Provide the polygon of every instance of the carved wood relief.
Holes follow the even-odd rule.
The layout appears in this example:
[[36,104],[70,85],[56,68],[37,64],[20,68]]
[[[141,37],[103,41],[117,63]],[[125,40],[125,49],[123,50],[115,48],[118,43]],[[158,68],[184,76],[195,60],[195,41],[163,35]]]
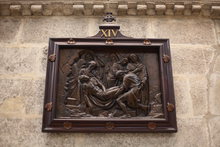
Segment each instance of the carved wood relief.
[[177,132],[175,110],[175,105],[172,78],[172,73],[169,48],[169,43],[167,39],[138,39],[126,37],[121,34],[119,30],[120,27],[111,23],[116,19],[109,14],[104,19],[109,24],[101,25],[98,34],[89,38],[70,38],[50,39],[46,87],[45,100],[45,105],[43,121],[43,132],[67,131],[74,132]]

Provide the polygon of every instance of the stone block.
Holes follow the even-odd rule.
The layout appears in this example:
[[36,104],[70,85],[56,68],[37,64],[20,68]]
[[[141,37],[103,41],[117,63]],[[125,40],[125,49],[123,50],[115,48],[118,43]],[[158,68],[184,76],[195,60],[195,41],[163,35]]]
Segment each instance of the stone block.
[[148,15],[152,16],[156,14],[155,9],[155,4],[151,2],[148,2],[147,5],[147,9],[148,7],[147,11],[147,15]]
[[29,120],[19,119],[1,119],[1,121],[0,125],[2,128],[0,131],[1,137],[0,135],[0,140],[3,140],[0,142],[0,146],[21,146],[25,147],[30,146],[36,147],[37,146],[44,146],[44,137],[46,137],[46,134],[41,133],[40,130],[40,123],[41,123],[40,119]]
[[[39,17],[31,18],[27,19],[24,23],[24,27],[22,32],[21,35],[21,42],[36,43],[45,42],[43,43],[48,43],[49,39],[50,38],[60,37],[59,38],[65,37],[69,38],[80,37],[87,37],[89,33],[88,32],[90,24],[89,22],[93,18],[89,18],[85,17],[83,19],[79,17],[61,17],[55,16],[57,17],[45,17],[37,18]],[[97,27],[98,29],[98,24]]]
[[[68,10],[66,9],[67,7],[64,8],[64,4],[61,2],[56,2],[51,4],[53,14],[52,12],[52,15],[57,16],[63,16],[64,15],[63,11],[65,10],[69,11],[69,8]],[[70,9],[72,9],[71,5],[69,5],[70,7]]]
[[192,15],[192,4],[190,3],[186,3],[184,6],[183,14],[186,16],[188,16]]
[[[171,46],[172,60],[173,70],[174,74],[205,74],[209,71],[209,67],[212,59],[214,55],[214,51],[211,49],[203,49],[199,47],[183,46],[178,46],[174,45],[176,46]],[[205,55],[207,56],[204,56]]]
[[137,15],[137,3],[135,2],[128,2],[128,7],[127,14],[133,16]]
[[41,51],[40,46],[39,48],[35,47],[34,48],[22,47],[9,47],[1,46],[0,49],[1,56],[2,62],[0,62],[0,75],[2,75],[15,74],[13,75],[23,74],[38,73],[39,69],[38,68],[38,56],[37,56]]
[[155,7],[157,15],[164,15],[166,10],[166,5],[156,5],[156,7]]
[[127,12],[128,15],[133,16],[137,15],[137,10],[135,9],[128,9]]
[[214,16],[220,16],[220,6],[212,6],[211,9],[211,15]]
[[220,20],[216,19],[214,20],[215,24],[216,32],[219,33],[220,31]]
[[220,115],[220,106],[219,108],[220,104],[219,96],[220,94],[220,74],[211,74],[209,83],[210,81],[209,90],[209,107],[211,114],[218,115]]
[[72,15],[73,14],[73,10],[72,5],[66,4],[64,4],[63,7],[63,14],[66,16]]
[[220,74],[220,55],[218,55],[215,60],[214,63],[214,67],[213,72],[218,73]]
[[10,5],[8,4],[0,4],[0,15],[3,16],[9,16],[10,14]]
[[171,19],[167,18],[159,18],[161,19],[152,18],[152,30],[156,33],[154,33],[156,38],[169,38],[172,44],[215,44],[216,42],[214,27],[214,24],[212,20],[208,19],[202,19],[196,18],[198,19],[190,18],[180,18],[182,19],[174,18]]
[[128,9],[136,9],[137,7],[137,3],[135,2],[128,2],[127,5],[128,5]]
[[211,4],[206,4],[202,5],[202,7],[201,14],[206,17],[210,16],[211,14]]
[[220,20],[216,19],[215,22],[216,36],[218,40],[218,44],[220,44]]
[[128,5],[123,4],[121,5],[122,4],[118,5],[118,15],[126,15],[127,14],[128,6]]
[[40,48],[40,52],[38,54],[38,58],[39,56],[38,61],[39,73],[45,75],[46,73],[47,64],[48,58],[47,60],[48,56],[48,46],[45,46]]
[[0,106],[0,116],[9,117],[19,117],[21,118],[25,113],[24,98],[18,97],[11,97],[13,98],[8,98],[4,100]]
[[104,5],[93,5],[93,11],[94,15],[103,15],[104,13]]
[[147,6],[148,5],[137,5],[137,15],[145,15],[146,14]]
[[0,104],[4,104],[2,103],[8,98],[22,97],[24,90],[22,93],[21,90],[21,86],[25,86],[21,84],[22,83],[18,81],[20,80],[13,81],[15,80],[10,79],[12,80],[8,79],[0,79],[1,81],[0,86],[1,84],[0,94],[1,92],[0,103]]
[[[37,115],[42,114],[43,107],[45,80],[44,82],[44,78],[37,78],[9,79],[5,79],[1,77],[0,82],[1,89],[0,90],[1,97],[0,98],[0,114],[5,116],[6,114],[10,116],[14,116],[14,114],[17,114],[16,118],[20,117],[23,114],[19,114],[17,113],[21,112],[29,115],[32,114],[34,115],[39,114]],[[3,109],[3,108],[7,106],[7,109]],[[8,106],[11,105],[10,107]]]
[[168,3],[167,2],[166,7],[165,15],[172,15],[170,16],[174,15],[174,10],[173,12],[174,7],[174,3]]
[[[119,17],[117,19],[117,23],[121,25],[121,30],[122,34],[124,34],[126,36],[135,37],[139,37],[139,38],[148,36],[149,38],[150,34],[150,20],[145,18],[129,17],[131,18]],[[143,25],[140,24],[145,24]]]
[[30,16],[31,14],[30,5],[28,4],[23,4],[22,7],[22,12],[21,12],[23,16]]
[[177,116],[183,118],[192,117],[193,113],[192,104],[192,102],[190,94],[190,90],[189,79],[185,77],[181,76],[174,76],[174,88],[176,104],[176,108]]
[[175,15],[182,15],[184,11],[184,7],[185,9],[184,5],[174,5],[174,11]]
[[10,17],[6,18],[8,17],[3,18],[3,16],[0,20],[0,42],[7,42],[5,43],[14,42],[16,40],[16,36],[19,30],[21,23],[21,19],[15,18],[8,18]]
[[10,5],[10,9],[11,13],[9,14],[14,15],[16,16],[21,15],[21,5]]
[[84,5],[79,5],[75,4],[77,5],[73,5],[73,14],[79,16],[84,15]]
[[[25,110],[26,114],[31,115],[31,114],[42,115],[43,110],[44,106],[43,104],[44,100],[45,82],[45,77],[37,79],[30,81],[26,81],[30,83],[29,86],[29,90],[31,90],[24,93],[25,94],[29,96],[23,97],[26,99],[24,100]],[[27,85],[26,87],[27,89]],[[24,87],[25,88],[25,85]]]
[[104,11],[105,13],[110,12],[114,15],[118,15],[118,2],[106,2],[105,5],[105,10]]
[[38,16],[38,15],[42,15],[42,5],[31,5],[31,8],[32,14]]
[[[203,50],[204,55],[205,54],[204,58],[207,70],[210,71],[211,69],[212,63],[213,65],[213,60],[215,56],[215,53],[213,53],[217,50],[216,49],[211,47],[212,48],[206,47],[207,48]],[[208,75],[208,72],[207,73]]]
[[205,75],[196,75],[194,76],[190,76],[189,80],[190,84],[190,93],[192,101],[193,111],[193,115],[196,116],[205,116],[207,114],[208,110],[208,83],[207,79]]
[[127,12],[128,15],[133,16],[137,15],[137,10],[135,9],[128,9]]
[[220,133],[220,122],[219,124],[220,120],[220,116],[215,117],[211,118],[210,117],[209,122],[210,134],[211,138],[210,136],[211,142],[211,146],[214,147],[219,147],[220,145],[220,137],[219,139]]
[[93,2],[85,2],[84,5],[84,15],[92,15],[93,13]]
[[201,5],[192,5],[192,14],[195,15],[199,15],[201,11],[201,7],[202,9]]
[[178,135],[176,136],[177,140],[169,142],[170,143],[174,146],[180,147],[178,146],[191,147],[208,147],[210,144],[210,142],[208,138],[209,134],[208,133],[207,123],[205,119],[195,118],[187,119],[183,118],[185,119],[178,119],[179,132],[177,133]]
[[[52,9],[51,5],[47,4],[44,4],[44,9],[42,11],[42,15],[47,16],[51,16],[53,12],[53,7]],[[72,6],[71,7],[72,9]]]

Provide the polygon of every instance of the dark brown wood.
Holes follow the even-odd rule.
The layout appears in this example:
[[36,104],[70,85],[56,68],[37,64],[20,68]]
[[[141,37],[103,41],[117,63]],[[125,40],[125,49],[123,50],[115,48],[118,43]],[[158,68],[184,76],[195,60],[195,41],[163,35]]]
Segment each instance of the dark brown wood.
[[[51,38],[49,42],[48,58],[45,95],[42,132],[47,132],[176,132],[177,130],[175,105],[172,73],[170,49],[168,39],[132,38],[126,37],[120,33],[118,25],[101,25],[100,30],[95,36],[86,38]],[[112,18],[105,18],[110,21]]]

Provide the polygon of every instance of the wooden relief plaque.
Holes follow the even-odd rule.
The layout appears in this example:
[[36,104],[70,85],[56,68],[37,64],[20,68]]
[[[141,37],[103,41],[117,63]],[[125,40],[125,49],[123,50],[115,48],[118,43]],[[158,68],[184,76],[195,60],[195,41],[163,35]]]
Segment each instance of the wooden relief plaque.
[[158,39],[132,38],[124,36],[119,31],[120,27],[112,23],[115,19],[109,13],[104,20],[108,23],[100,26],[100,30],[96,36],[85,38],[50,38],[49,45],[47,71],[42,131],[46,132],[177,132],[175,105],[169,41],[168,39]]

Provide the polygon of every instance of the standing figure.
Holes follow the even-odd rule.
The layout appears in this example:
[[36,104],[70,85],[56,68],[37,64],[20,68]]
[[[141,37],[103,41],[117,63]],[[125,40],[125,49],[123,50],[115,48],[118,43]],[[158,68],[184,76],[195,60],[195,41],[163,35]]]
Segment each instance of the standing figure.
[[100,80],[103,80],[104,74],[103,67],[104,69],[105,65],[101,59],[96,55],[95,55],[93,51],[86,50],[82,50],[78,53],[81,60],[78,61],[81,66],[87,66],[89,62],[94,61],[95,61],[97,65],[96,70],[96,72],[99,73],[95,76]]
[[117,76],[117,72],[120,71],[126,71],[127,73],[127,69],[126,67],[128,63],[128,59],[126,58],[121,59],[120,61],[113,63],[112,67],[111,67],[109,72],[107,76],[108,86],[109,87],[118,86],[122,83],[122,79],[120,77],[122,76]]
[[141,99],[141,91],[143,87],[142,86],[141,82],[139,78],[136,74],[132,73],[129,73],[125,75],[124,74],[122,86],[118,92],[122,93],[116,100],[118,104],[126,115],[127,115],[129,118],[130,114],[128,111],[127,107],[129,107],[137,110],[140,109],[144,110],[145,114],[146,113],[148,108],[147,105],[144,105],[140,103]]
[[141,85],[142,83],[144,88],[143,87],[141,94],[142,92],[141,98],[142,96],[141,101],[142,104],[146,104],[148,103],[149,95],[149,80],[147,70],[145,66],[141,63],[139,57],[135,54],[130,54],[128,58],[129,60],[129,62],[127,68],[129,71],[130,72],[131,72],[137,75],[141,81]]
[[[103,75],[100,71],[101,71],[101,66],[104,66],[104,64],[92,51],[86,50],[82,50],[78,52],[78,55],[70,59],[72,60],[68,62],[69,70],[67,74],[66,82],[64,88],[64,103],[65,105],[73,102],[76,106],[77,105],[82,102],[81,95],[81,91],[80,86],[78,83],[78,79],[79,75],[85,74],[91,76],[91,75],[96,76],[99,80],[101,79]],[[96,70],[92,70],[95,66]]]
[[108,61],[107,63],[106,61],[105,70],[105,80],[102,81],[105,83],[106,83],[106,87],[110,87],[115,86],[115,82],[116,78],[115,80],[115,75],[113,71],[113,67],[119,60],[118,54],[117,53],[113,53],[108,57],[110,57]]

